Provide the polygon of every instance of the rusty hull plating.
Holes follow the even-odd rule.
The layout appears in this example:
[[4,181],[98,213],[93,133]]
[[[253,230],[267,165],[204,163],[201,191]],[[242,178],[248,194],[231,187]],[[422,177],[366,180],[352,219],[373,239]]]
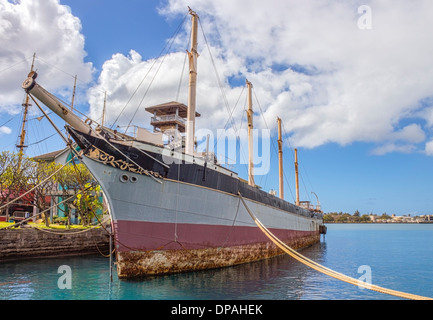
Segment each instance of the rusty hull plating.
[[[125,251],[117,253],[117,271],[120,279],[138,278],[153,275],[169,274],[218,268],[237,265],[266,259],[283,254],[284,252],[271,242],[264,242],[254,244],[239,246],[184,250],[179,243],[179,250],[161,250],[139,251]],[[320,235],[316,233],[284,242],[294,249],[299,250],[310,246],[320,241]]]

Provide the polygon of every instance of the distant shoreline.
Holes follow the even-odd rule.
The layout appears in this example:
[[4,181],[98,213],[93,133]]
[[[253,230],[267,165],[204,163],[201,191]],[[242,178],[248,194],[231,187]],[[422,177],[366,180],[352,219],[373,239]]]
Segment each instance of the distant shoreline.
[[419,223],[423,224],[427,223],[433,223],[433,215],[401,216],[397,216],[393,214],[389,215],[385,213],[380,216],[375,214],[361,214],[357,210],[352,216],[348,213],[328,213],[323,215],[323,223],[369,223],[392,224],[396,223],[415,224]]

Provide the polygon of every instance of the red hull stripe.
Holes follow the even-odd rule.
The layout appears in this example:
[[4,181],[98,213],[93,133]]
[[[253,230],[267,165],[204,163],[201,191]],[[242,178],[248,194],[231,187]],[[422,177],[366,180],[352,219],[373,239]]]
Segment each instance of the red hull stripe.
[[[118,220],[114,222],[115,235],[119,251],[150,250],[191,249],[199,249],[213,247],[225,247],[245,245],[257,243],[270,242],[258,227],[230,226],[195,224],[185,224],[163,223],[131,221]],[[278,238],[284,241],[296,241],[296,239],[316,234],[312,231],[301,231],[278,229],[270,229]]]

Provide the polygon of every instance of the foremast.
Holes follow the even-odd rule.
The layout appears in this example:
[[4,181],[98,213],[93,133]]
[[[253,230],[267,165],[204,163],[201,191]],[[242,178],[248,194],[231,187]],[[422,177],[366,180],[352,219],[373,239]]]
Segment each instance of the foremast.
[[[25,140],[26,132],[25,127],[27,119],[28,110],[30,105],[29,102],[29,96],[27,93],[25,100],[25,101],[22,105],[24,108],[23,112],[22,129],[21,127],[20,141],[17,147],[20,150],[18,155],[19,159],[18,164],[18,168],[22,167],[21,166],[22,159],[24,152],[25,144]],[[30,72],[33,72],[34,68],[35,57],[34,53]]]

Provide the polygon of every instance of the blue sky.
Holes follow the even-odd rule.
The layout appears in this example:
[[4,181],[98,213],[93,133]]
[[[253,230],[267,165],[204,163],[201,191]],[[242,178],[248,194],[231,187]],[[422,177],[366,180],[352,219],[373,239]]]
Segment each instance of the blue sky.
[[172,35],[180,19],[173,22],[166,19],[162,16],[158,14],[158,9],[161,5],[161,1],[153,0],[139,1],[141,0],[129,0],[120,5],[120,1],[112,0],[94,0],[90,1],[78,0],[65,0],[60,3],[67,5],[71,8],[72,14],[80,18],[86,39],[85,48],[88,53],[86,60],[91,61],[96,68],[100,69],[103,63],[111,58],[114,53],[120,53],[127,54],[132,49],[139,51],[142,55],[147,57],[158,56],[165,43],[166,39]]
[[[398,214],[432,214],[433,159],[433,69],[431,62],[433,51],[432,36],[423,32],[433,27],[428,14],[433,9],[431,2],[418,0],[408,7],[407,1],[329,1],[324,7],[317,2],[277,1],[267,4],[260,1],[197,1],[82,0],[16,1],[0,0],[0,40],[4,45],[0,52],[0,150],[16,150],[21,118],[21,105],[24,95],[20,87],[30,67],[33,51],[37,54],[36,64],[40,84],[69,102],[75,74],[79,77],[76,108],[95,119],[101,114],[103,93],[108,92],[108,122],[113,122],[138,84],[185,17],[188,5],[198,12],[208,41],[200,37],[198,110],[202,115],[196,126],[213,130],[224,127],[227,121],[227,108],[233,111],[233,121],[245,127],[243,87],[246,78],[254,83],[255,126],[264,129],[269,128],[274,136],[277,115],[283,119],[286,134],[284,156],[286,176],[285,198],[293,203],[294,186],[293,147],[298,147],[301,179],[301,200],[317,201],[311,192],[316,192],[325,211]],[[177,94],[188,38],[189,16],[154,81],[155,93],[144,94],[147,83],[140,88],[141,95],[127,107],[118,124],[125,125],[143,96],[143,107],[172,100],[176,97],[186,104],[185,84]],[[31,156],[63,148],[64,144],[45,120],[35,120],[40,114],[33,105],[27,130],[27,154]],[[278,190],[278,176],[276,150],[272,147],[272,172],[255,180],[266,190]],[[361,30],[358,25],[362,15],[356,9],[366,3],[372,10],[372,29]],[[225,96],[221,96],[211,60],[215,61]],[[149,115],[138,113],[138,123],[149,123]],[[245,178],[246,166],[237,166],[236,170]],[[25,24],[32,13],[32,26]],[[210,60],[207,44],[212,51]]]

